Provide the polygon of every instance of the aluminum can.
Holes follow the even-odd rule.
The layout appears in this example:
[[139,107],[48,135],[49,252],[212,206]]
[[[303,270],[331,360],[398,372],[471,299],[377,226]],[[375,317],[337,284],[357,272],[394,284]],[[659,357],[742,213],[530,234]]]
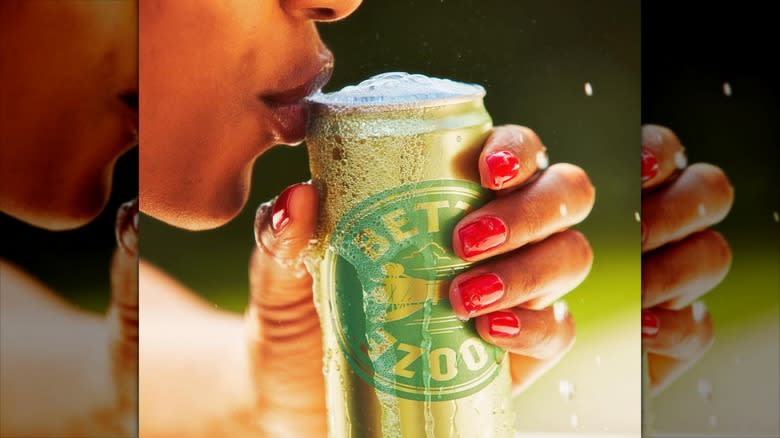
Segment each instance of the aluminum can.
[[386,73],[334,93],[314,95],[308,99],[310,114],[306,139],[313,183],[320,194],[320,223],[306,263],[314,279],[314,296],[322,327],[329,434],[332,438],[357,437],[511,437],[514,429],[508,353],[482,340],[471,322],[457,319],[448,301],[449,280],[473,265],[457,257],[451,249],[453,227],[467,212],[484,204],[492,195],[480,186],[477,162],[483,144],[493,125],[483,103],[484,89],[477,85],[402,73]]

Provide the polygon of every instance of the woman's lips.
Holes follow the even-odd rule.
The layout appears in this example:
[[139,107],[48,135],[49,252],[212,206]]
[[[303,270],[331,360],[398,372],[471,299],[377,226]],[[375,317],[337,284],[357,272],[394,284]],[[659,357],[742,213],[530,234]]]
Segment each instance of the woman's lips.
[[277,142],[283,144],[296,145],[304,140],[307,120],[307,110],[302,101],[306,97],[321,89],[331,77],[333,70],[333,57],[328,50],[321,55],[322,62],[317,72],[299,85],[280,91],[261,95],[260,99],[271,112],[271,129]]

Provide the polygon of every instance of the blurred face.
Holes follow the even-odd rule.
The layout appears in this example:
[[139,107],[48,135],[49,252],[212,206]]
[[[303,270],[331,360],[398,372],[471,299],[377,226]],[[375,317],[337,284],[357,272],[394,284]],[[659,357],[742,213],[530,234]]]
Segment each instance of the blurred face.
[[113,165],[118,157],[136,143],[137,123],[137,0],[106,1],[18,0],[1,0],[0,5],[0,162],[0,210],[34,225],[51,229],[66,229],[86,224],[101,212],[109,197]]
[[332,70],[332,56],[322,43],[315,28],[315,22],[341,19],[359,6],[360,0],[140,0],[140,63],[141,89],[140,209],[144,212],[174,225],[190,229],[204,229],[222,225],[238,214],[248,198],[252,164],[255,158],[275,144],[296,144],[303,140],[305,116],[300,100],[325,84]]

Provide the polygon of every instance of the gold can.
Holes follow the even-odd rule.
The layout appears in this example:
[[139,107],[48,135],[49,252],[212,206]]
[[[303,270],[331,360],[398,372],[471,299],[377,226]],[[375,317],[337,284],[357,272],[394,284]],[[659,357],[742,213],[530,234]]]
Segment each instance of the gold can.
[[320,220],[316,241],[306,263],[314,278],[314,296],[322,326],[329,434],[332,438],[357,437],[511,437],[515,421],[511,406],[511,383],[507,352],[481,340],[472,323],[457,319],[448,301],[449,280],[472,265],[453,254],[451,236],[455,224],[469,211],[484,204],[492,195],[479,185],[477,159],[493,124],[483,105],[484,90],[481,86],[403,73],[385,73],[337,92],[309,97],[310,115],[307,139],[312,180],[320,195]]

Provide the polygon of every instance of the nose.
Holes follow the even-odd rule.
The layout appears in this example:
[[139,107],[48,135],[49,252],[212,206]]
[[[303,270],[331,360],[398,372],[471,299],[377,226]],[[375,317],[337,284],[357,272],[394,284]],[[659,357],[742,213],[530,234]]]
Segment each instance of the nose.
[[324,22],[340,20],[346,17],[356,10],[363,0],[282,0],[283,7],[288,14],[301,18]]

